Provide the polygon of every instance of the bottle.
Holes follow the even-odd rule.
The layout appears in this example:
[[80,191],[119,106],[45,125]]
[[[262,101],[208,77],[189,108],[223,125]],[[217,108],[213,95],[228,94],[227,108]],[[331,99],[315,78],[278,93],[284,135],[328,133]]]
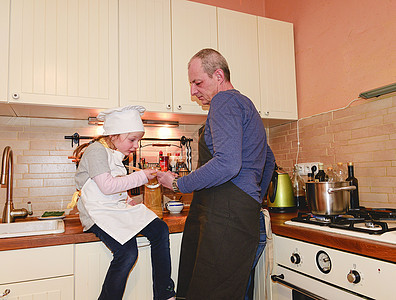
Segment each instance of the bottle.
[[315,182],[322,182],[327,181],[325,180],[326,176],[326,175],[324,171],[324,167],[323,163],[318,163],[318,169],[319,169],[317,174],[315,176]]
[[305,186],[304,180],[303,179],[300,175],[298,166],[297,163],[294,167],[294,169],[291,181],[292,181],[293,191],[295,202],[298,209],[306,208],[307,204],[306,203],[304,186]]
[[326,175],[328,183],[329,182],[334,182],[338,181],[336,179],[336,175],[332,167],[328,167],[327,170]]
[[338,162],[337,165],[336,170],[335,168],[336,177],[336,181],[345,181],[346,177],[346,173],[344,169],[343,164],[342,162]]
[[357,187],[355,188],[357,189],[350,191],[350,209],[359,209],[359,202],[358,185],[358,181],[356,177],[354,175],[354,169],[353,162],[348,162],[348,176],[345,180],[349,182],[349,185]]
[[168,170],[168,166],[169,158],[168,156],[164,156],[162,151],[160,151],[159,154],[159,165],[162,172],[166,172]]

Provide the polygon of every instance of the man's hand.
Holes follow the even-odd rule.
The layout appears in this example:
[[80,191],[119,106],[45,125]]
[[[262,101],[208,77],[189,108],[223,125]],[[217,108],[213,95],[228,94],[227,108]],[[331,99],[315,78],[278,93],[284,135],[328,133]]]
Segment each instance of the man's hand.
[[157,173],[157,177],[160,184],[169,189],[173,190],[172,183],[173,181],[178,175],[170,171],[164,172],[158,171]]

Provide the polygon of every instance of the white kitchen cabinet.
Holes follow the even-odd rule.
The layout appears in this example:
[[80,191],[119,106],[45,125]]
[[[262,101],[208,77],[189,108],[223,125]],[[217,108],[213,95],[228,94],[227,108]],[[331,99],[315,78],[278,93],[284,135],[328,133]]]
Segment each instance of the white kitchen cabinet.
[[119,5],[119,29],[120,37],[119,41],[120,53],[120,105],[144,105],[148,111],[172,112],[172,85],[171,62],[171,39],[170,0],[120,0]]
[[9,12],[10,0],[0,0],[0,70],[2,70],[0,73],[0,102],[6,102],[7,100],[8,74],[8,59],[9,37]]
[[74,299],[73,291],[73,287],[74,281],[73,276],[66,276],[64,277],[39,280],[25,282],[0,285],[0,294],[3,294],[6,289],[11,290],[7,298],[3,298],[8,300],[27,299],[66,300]]
[[208,110],[208,106],[202,106],[199,100],[195,97],[191,97],[188,76],[188,63],[192,56],[200,50],[204,48],[210,48],[217,49],[217,16],[216,7],[186,0],[172,0],[172,45],[173,89],[173,106],[175,112],[202,114],[206,114]]
[[262,118],[281,119],[286,119],[295,120],[298,118],[297,111],[296,81],[295,68],[295,60],[293,30],[293,24],[261,17],[258,17],[259,62],[260,70],[261,114]]
[[24,1],[11,1],[10,28],[9,90],[8,95],[9,102],[65,106],[106,108],[118,105],[118,0],[89,1],[83,0],[50,1],[30,0]]
[[229,65],[231,76],[231,82],[235,88],[248,97],[255,105],[258,110],[260,110],[260,89],[259,62],[258,47],[257,24],[257,16],[220,8],[218,8],[218,48],[220,52],[226,59]]
[[74,278],[73,274],[74,270],[74,254],[73,245],[62,245],[60,246],[32,248],[8,251],[0,251],[0,257],[2,272],[0,272],[0,295],[8,288],[10,293],[7,299],[36,299],[67,300],[74,299]]
[[[75,266],[75,300],[96,299],[100,292],[107,270],[112,259],[112,255],[109,249],[101,242],[93,242],[89,243],[75,244],[75,253],[76,257]],[[129,277],[123,299],[133,300],[148,299],[153,299],[152,286],[151,259],[151,252],[149,242],[145,237],[138,237],[139,256],[138,260],[130,274]],[[172,266],[172,277],[176,283],[177,277],[177,270],[180,248],[181,238],[182,234],[179,233],[170,235]]]

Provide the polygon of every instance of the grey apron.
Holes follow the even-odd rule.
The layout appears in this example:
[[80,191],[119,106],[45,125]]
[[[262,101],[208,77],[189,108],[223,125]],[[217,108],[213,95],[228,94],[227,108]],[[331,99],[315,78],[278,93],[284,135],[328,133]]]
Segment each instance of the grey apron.
[[[237,300],[243,300],[259,240],[259,218],[260,204],[230,181],[221,185],[194,192],[189,214],[185,225],[182,243],[178,278],[177,299],[185,299],[192,300],[196,299]],[[203,126],[200,131],[198,168],[210,160],[212,156],[205,142]]]

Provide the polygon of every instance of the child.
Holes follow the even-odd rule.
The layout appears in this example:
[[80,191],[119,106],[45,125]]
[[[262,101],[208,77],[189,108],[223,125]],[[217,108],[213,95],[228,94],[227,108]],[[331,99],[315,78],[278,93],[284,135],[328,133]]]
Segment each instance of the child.
[[170,276],[171,271],[169,241],[169,230],[166,224],[142,203],[136,204],[128,197],[127,190],[144,184],[155,177],[154,170],[149,169],[126,175],[126,170],[122,162],[123,158],[137,149],[139,140],[144,136],[144,129],[141,117],[146,108],[140,106],[126,106],[126,107],[107,110],[98,114],[97,119],[104,122],[103,128],[104,132],[102,136],[94,139],[93,143],[81,145],[75,150],[74,154],[77,160],[81,157],[76,173],[75,178],[77,188],[81,193],[78,203],[79,215],[84,231],[93,233],[113,252],[113,259],[107,272],[99,299],[122,299],[129,273],[133,267],[138,255],[136,237],[139,233],[147,237],[151,244],[151,251],[154,300],[175,299],[174,284]]

